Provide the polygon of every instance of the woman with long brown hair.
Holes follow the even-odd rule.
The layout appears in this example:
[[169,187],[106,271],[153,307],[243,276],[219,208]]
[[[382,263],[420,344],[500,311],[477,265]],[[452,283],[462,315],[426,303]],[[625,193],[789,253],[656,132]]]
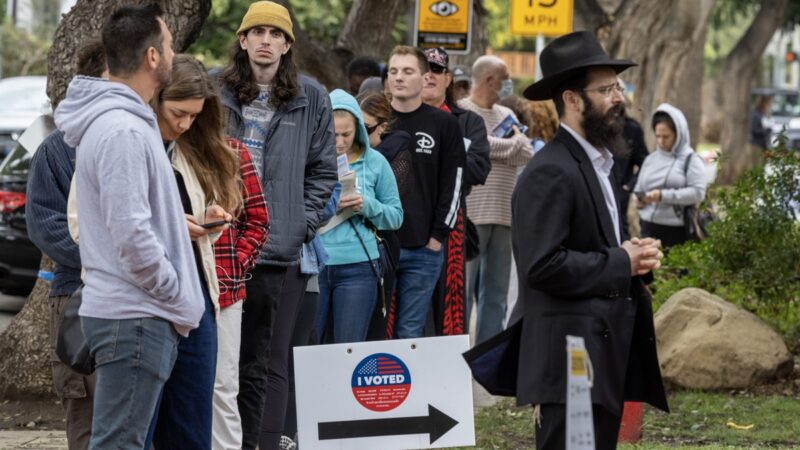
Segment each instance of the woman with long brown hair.
[[[219,312],[220,286],[213,244],[222,233],[229,233],[229,223],[244,210],[239,154],[231,147],[237,143],[224,139],[221,104],[202,64],[189,55],[175,55],[173,62],[171,80],[153,97],[152,106],[156,113],[163,141],[174,170],[205,298],[206,310],[198,328],[179,341],[177,361],[163,391],[162,396],[151,426],[151,435],[155,448],[178,448],[211,449],[212,435],[212,409],[218,353],[218,319],[223,324],[224,312]],[[251,253],[256,254],[265,239],[266,211],[264,207],[262,231]]]

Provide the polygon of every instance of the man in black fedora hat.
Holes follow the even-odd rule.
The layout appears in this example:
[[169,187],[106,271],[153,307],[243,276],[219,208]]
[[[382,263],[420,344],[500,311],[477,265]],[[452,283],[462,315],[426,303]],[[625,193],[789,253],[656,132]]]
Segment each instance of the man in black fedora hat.
[[522,320],[517,385],[517,403],[539,405],[539,422],[535,425],[537,449],[565,449],[567,373],[566,335],[583,336],[593,370],[592,400],[596,449],[615,449],[624,400],[645,401],[664,410],[668,409],[657,359],[651,302],[640,276],[660,266],[659,242],[649,239],[627,239],[621,228],[620,210],[609,178],[614,155],[624,151],[622,106],[624,99],[616,75],[635,64],[630,61],[610,59],[591,32],[575,32],[554,40],[543,50],[540,60],[544,78],[525,89],[525,97],[532,100],[554,100],[561,124],[555,137],[530,162],[520,176],[512,200],[512,232],[513,252],[518,270],[520,296],[511,320]]

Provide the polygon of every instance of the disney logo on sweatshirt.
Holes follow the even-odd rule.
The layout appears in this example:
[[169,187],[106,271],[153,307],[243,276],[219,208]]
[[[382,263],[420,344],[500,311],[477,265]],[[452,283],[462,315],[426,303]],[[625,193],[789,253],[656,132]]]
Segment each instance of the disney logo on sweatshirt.
[[417,142],[416,154],[417,153],[431,154],[433,148],[436,144],[434,139],[428,134],[423,132],[417,132],[414,134],[418,137]]

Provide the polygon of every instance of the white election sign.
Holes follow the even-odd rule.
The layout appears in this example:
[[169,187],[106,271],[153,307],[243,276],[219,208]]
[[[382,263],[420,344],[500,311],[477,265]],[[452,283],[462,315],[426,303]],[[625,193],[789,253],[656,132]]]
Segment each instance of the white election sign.
[[461,354],[470,348],[468,335],[298,347],[294,351],[299,446],[304,449],[380,449],[384,450],[468,446],[475,444],[471,374]]

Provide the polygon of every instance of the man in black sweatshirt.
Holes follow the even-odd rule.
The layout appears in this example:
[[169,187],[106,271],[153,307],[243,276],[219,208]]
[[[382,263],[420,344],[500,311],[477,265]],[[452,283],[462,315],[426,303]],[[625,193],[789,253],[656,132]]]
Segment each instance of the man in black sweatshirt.
[[438,280],[443,262],[443,246],[457,219],[465,158],[465,149],[457,118],[422,102],[423,75],[428,71],[427,57],[417,48],[397,45],[390,55],[387,82],[391,93],[395,124],[393,129],[407,131],[412,137],[412,150],[415,185],[402,200],[404,212],[404,221],[399,233],[401,252],[397,276],[397,305],[394,335],[398,338],[413,338],[422,336],[431,302],[431,296]]

